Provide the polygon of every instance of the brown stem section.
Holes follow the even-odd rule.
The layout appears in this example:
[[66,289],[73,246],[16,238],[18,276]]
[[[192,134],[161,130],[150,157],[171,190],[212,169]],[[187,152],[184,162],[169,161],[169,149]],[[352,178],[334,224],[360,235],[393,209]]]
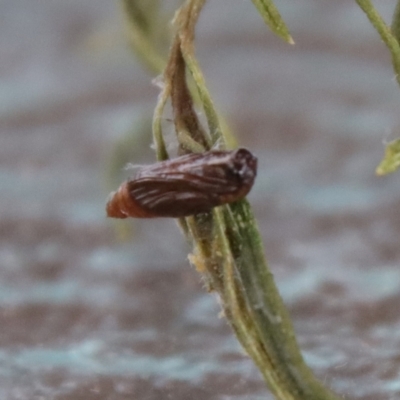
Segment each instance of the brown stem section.
[[[192,96],[188,88],[186,77],[186,68],[181,49],[179,37],[176,37],[171,49],[169,61],[166,71],[166,77],[170,80],[171,88],[171,101],[174,117],[175,128],[177,133],[184,131],[190,133],[190,137],[196,142],[201,144],[204,149],[209,149],[209,144],[207,140],[207,135],[201,125],[194,109]],[[180,154],[192,152],[181,145],[180,148]]]

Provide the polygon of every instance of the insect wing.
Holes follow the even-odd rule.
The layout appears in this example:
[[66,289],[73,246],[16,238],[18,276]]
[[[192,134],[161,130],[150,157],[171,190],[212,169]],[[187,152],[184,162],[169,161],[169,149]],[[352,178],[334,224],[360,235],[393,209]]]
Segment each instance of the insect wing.
[[239,149],[235,151],[211,151],[206,153],[186,155],[140,168],[134,178],[122,184],[107,203],[107,215],[116,218],[137,217],[141,218],[158,217],[182,217],[210,211],[213,207],[239,200],[247,195],[253,185],[257,170],[257,159],[247,149]]
[[219,196],[214,193],[194,188],[192,182],[189,182],[185,179],[177,179],[165,177],[161,179],[148,179],[146,178],[134,180],[128,183],[129,192],[131,196],[140,207],[150,212],[155,216],[166,217],[181,217],[191,215],[208,211],[219,204]]

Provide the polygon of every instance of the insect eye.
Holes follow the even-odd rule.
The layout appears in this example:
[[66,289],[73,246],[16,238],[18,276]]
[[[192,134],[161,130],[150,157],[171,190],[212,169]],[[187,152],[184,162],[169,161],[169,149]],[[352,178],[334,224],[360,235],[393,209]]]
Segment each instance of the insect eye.
[[234,167],[232,171],[237,178],[244,179],[248,178],[253,179],[255,175],[255,173],[257,166],[257,160],[248,150],[244,149],[240,149],[236,151],[234,159]]

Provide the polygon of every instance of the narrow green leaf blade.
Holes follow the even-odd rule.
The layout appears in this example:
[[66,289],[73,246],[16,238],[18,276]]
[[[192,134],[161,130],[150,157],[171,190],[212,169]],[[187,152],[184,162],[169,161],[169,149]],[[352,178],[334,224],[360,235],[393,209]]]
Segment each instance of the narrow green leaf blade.
[[[367,16],[369,20],[376,30],[390,51],[392,56],[392,62],[398,84],[400,85],[400,46],[398,41],[392,32],[393,28],[393,24],[391,29],[388,27],[383,19],[375,8],[371,0],[356,0],[357,3]],[[399,18],[395,14],[399,12],[397,7],[395,13],[394,19]]]
[[287,27],[274,3],[270,0],[251,0],[263,18],[265,22],[274,33],[290,44],[294,44],[293,38],[291,36]]

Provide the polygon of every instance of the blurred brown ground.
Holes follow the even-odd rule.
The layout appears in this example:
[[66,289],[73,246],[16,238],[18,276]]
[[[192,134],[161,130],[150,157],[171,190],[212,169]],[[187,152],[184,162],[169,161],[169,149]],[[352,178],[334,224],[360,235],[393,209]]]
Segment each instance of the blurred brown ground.
[[[0,399],[73,400],[112,399],[236,400],[269,398],[259,372],[242,352],[224,320],[218,318],[219,309],[216,299],[203,291],[198,276],[186,259],[189,248],[172,220],[128,221],[134,235],[125,244],[117,239],[113,222],[105,218],[104,205],[108,190],[106,175],[109,161],[116,143],[146,120],[156,101],[157,87],[130,53],[121,33],[121,18],[116,2],[103,0],[34,2],[2,0],[0,10]],[[290,309],[306,360],[324,382],[346,398],[379,400],[398,397],[399,342],[400,174],[378,179],[373,172],[383,153],[383,139],[398,136],[400,92],[393,78],[389,53],[354,2],[318,0],[277,2],[297,44],[292,48],[270,34],[250,2],[210,0],[198,26],[198,55],[213,97],[242,144],[259,156],[259,176],[250,197],[262,230],[267,256],[283,296]],[[150,136],[132,148],[133,163],[153,162]],[[382,1],[379,9],[388,18],[394,5]]]

